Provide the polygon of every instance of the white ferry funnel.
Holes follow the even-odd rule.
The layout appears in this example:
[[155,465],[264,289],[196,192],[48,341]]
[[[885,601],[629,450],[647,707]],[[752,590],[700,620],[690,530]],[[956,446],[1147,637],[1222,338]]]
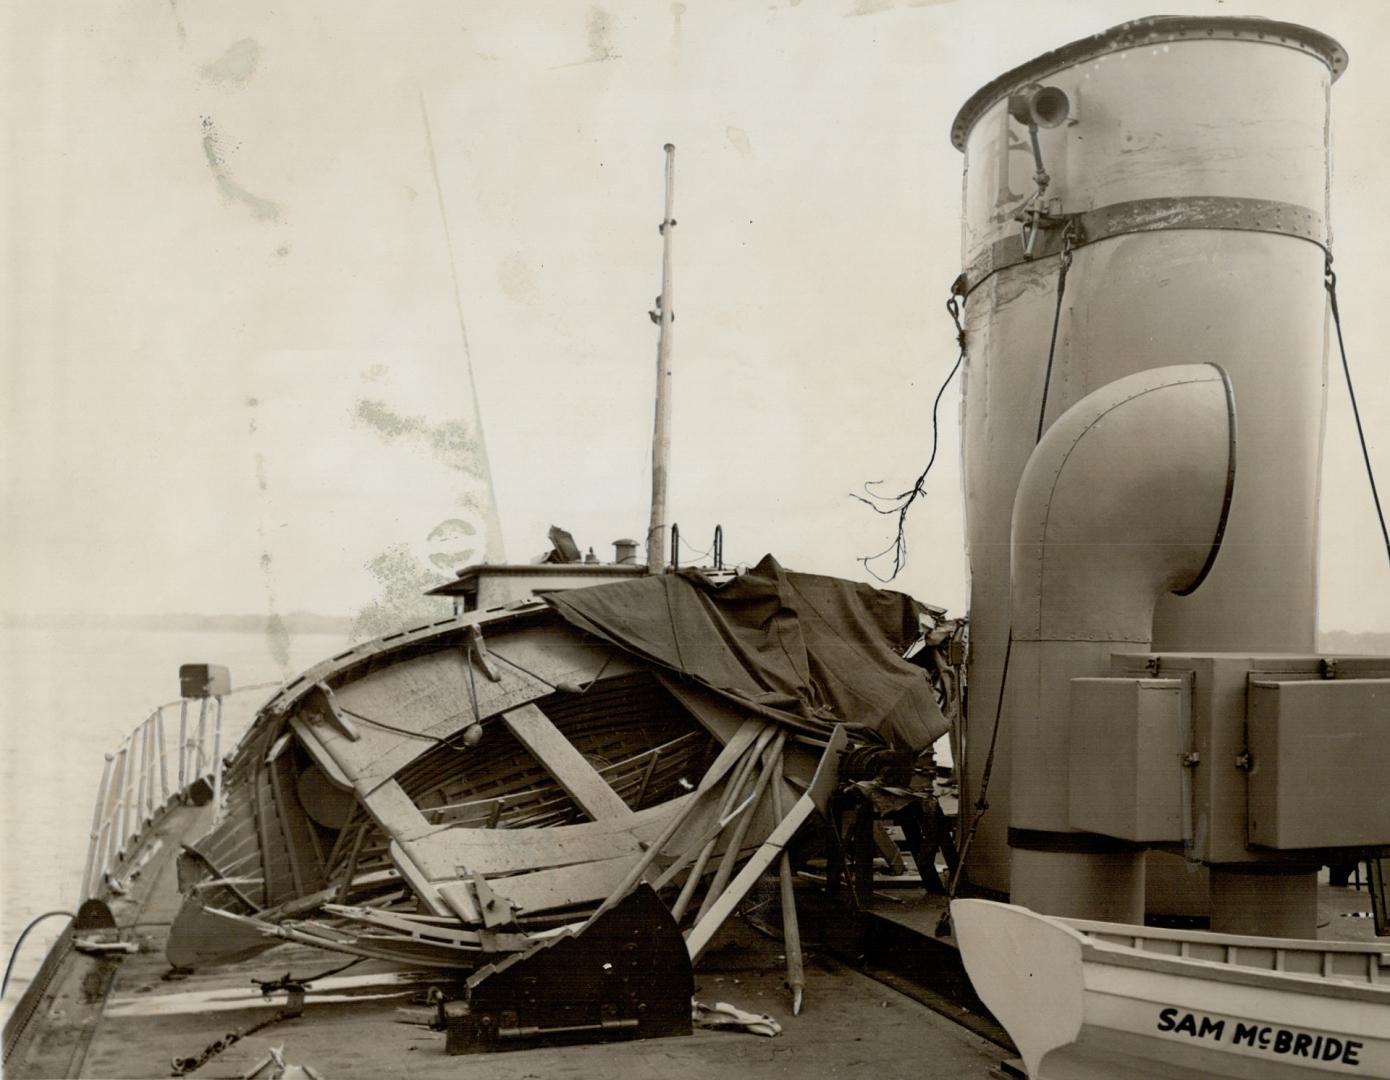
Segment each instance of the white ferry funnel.
[[[1241,412],[1242,473],[1231,503],[1222,556],[1200,589],[1187,596],[1164,595],[1155,606],[1152,648],[1162,652],[1312,653],[1315,649],[1317,530],[1328,324],[1324,272],[1328,234],[1328,96],[1347,56],[1335,40],[1308,28],[1265,19],[1164,16],[1132,21],[1037,57],[992,81],[967,101],[953,124],[952,141],[965,154],[962,291],[967,349],[963,386],[963,481],[971,581],[970,701],[961,804],[967,830],[980,792],[1010,634],[1010,520],[1024,468],[1047,429],[1087,395],[1118,379],[1178,362],[1218,362],[1228,374]],[[1005,736],[1023,723],[1005,702],[987,797],[965,868],[972,884],[1008,890],[1011,757],[1018,751]]]

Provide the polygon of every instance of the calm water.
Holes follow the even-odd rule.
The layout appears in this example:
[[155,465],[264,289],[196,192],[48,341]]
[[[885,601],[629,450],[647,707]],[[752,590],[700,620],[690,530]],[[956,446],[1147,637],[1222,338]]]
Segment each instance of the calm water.
[[[94,803],[106,752],[157,706],[179,698],[178,668],[181,663],[204,662],[228,666],[234,688],[279,681],[341,650],[346,642],[338,635],[304,635],[291,637],[288,671],[277,665],[265,636],[259,633],[37,628],[0,628],[0,797],[4,826],[0,831],[0,940],[6,960],[19,934],[33,916],[51,909],[74,910],[78,898]],[[44,923],[26,940],[1,1012],[7,1013],[64,923],[56,917]],[[239,720],[244,722],[274,690],[274,685],[235,697],[238,705],[224,716],[224,747],[240,734]],[[166,711],[166,735],[177,733],[178,707]]]

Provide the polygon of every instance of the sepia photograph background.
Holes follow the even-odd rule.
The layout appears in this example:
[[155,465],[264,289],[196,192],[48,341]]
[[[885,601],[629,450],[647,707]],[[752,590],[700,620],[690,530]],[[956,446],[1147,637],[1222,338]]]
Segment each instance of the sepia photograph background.
[[[0,447],[4,488],[0,559],[0,939],[7,950],[34,914],[75,904],[103,755],[156,706],[177,700],[180,663],[222,663],[256,706],[281,680],[361,639],[450,611],[419,595],[469,563],[536,560],[553,524],[608,562],[616,539],[646,537],[649,497],[665,153],[676,149],[670,518],[681,530],[680,564],[708,564],[716,525],[731,567],[772,553],[788,568],[874,582],[891,575],[894,522],[851,496],[908,490],[932,451],[932,403],[957,354],[945,300],[960,267],[961,156],[947,138],[957,108],[984,82],[1039,53],[1155,10],[1148,1],[771,0],[761,3],[212,3],[202,0],[7,5],[0,233]],[[1352,61],[1332,92],[1332,223],[1341,308],[1361,412],[1381,485],[1390,485],[1386,58],[1390,56],[1390,6],[1380,1],[1182,2],[1161,13],[1264,16],[1303,23],[1340,40]],[[1327,650],[1390,652],[1390,574],[1335,352],[1329,370],[1321,529],[1320,630]],[[938,459],[907,524],[907,565],[889,586],[964,615],[967,597],[956,381],[941,398]],[[44,933],[26,943],[10,1001],[43,956]]]

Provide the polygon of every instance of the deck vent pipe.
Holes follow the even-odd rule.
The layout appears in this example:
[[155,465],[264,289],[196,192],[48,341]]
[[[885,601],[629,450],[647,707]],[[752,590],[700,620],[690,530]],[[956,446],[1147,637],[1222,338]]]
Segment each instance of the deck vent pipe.
[[1143,922],[1143,848],[1071,829],[1069,824],[1068,743],[1071,679],[1107,674],[1112,653],[1149,651],[1155,603],[1168,592],[1184,595],[1196,589],[1214,564],[1225,528],[1234,482],[1235,444],[1234,398],[1225,371],[1210,363],[1153,368],[1108,383],[1079,401],[1052,424],[1028,460],[1014,502],[1011,549],[1011,654],[1001,721],[1011,746],[1010,899],[1042,913],[1133,922]]

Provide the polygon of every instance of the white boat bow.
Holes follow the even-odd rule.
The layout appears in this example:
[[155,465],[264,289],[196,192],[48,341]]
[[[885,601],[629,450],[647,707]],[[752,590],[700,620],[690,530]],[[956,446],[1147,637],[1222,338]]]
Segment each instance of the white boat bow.
[[965,967],[978,994],[1015,1041],[1031,1078],[1241,1077],[1252,1080],[1333,1075],[1390,1078],[1390,947],[1382,945],[1247,937],[1074,920],[1041,915],[1018,906],[982,900],[956,900],[950,908]]

